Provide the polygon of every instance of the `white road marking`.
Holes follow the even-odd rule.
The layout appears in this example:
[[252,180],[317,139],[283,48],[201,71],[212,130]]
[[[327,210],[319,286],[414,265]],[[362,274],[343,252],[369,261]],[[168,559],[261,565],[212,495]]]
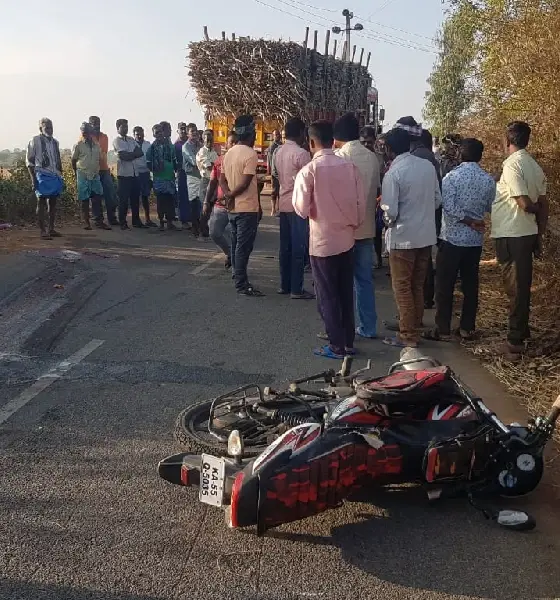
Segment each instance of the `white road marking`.
[[2,407],[0,407],[0,425],[6,422],[10,417],[27,404],[39,394],[65,375],[70,369],[78,364],[85,358],[103,344],[104,340],[93,339],[87,344],[68,358],[62,361],[41,376],[28,388],[15,398]]
[[192,275],[197,275],[204,271],[205,270],[213,263],[220,259],[223,255],[222,253],[218,253],[213,256],[207,261],[201,265],[200,265],[194,269],[189,273]]

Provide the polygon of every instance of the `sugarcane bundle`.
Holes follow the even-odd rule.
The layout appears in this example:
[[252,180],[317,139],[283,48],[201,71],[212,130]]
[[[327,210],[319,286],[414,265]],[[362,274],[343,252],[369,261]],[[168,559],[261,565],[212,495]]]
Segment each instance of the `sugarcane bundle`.
[[282,121],[291,116],[300,116],[306,119],[315,117],[318,113],[331,112],[340,113],[365,109],[367,102],[367,93],[372,80],[366,67],[349,62],[345,62],[306,48],[294,42],[272,41],[262,39],[254,40],[241,38],[237,40],[208,40],[189,43],[189,75],[199,103],[205,107],[210,118],[217,118],[248,113],[259,118]]

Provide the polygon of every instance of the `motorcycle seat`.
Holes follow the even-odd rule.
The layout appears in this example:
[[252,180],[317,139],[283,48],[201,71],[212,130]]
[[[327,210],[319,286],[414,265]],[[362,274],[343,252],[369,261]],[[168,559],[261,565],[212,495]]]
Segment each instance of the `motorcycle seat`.
[[360,382],[356,387],[356,396],[366,402],[386,405],[387,407],[394,408],[399,404],[429,404],[442,401],[442,395],[448,396],[456,393],[455,387],[450,378],[451,369],[445,365],[432,368],[420,370],[397,371],[384,376]]

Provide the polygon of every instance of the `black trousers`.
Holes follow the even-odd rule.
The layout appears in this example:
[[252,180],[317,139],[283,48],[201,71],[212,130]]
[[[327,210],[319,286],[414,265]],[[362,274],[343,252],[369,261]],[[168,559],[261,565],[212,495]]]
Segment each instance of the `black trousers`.
[[168,225],[172,223],[175,216],[175,196],[170,194],[166,194],[156,193],[157,208],[158,218],[161,225],[165,219]]
[[456,283],[459,273],[461,278],[461,289],[464,297],[461,315],[460,328],[468,333],[476,330],[476,318],[478,306],[479,282],[479,264],[482,251],[482,247],[460,247],[442,240],[439,245],[436,262],[436,282],[435,289],[436,311],[435,322],[439,332],[445,335],[450,335],[451,322],[453,311],[453,296]]
[[520,345],[530,337],[529,321],[533,267],[533,255],[537,241],[537,235],[532,235],[513,238],[499,238],[495,239],[496,256],[502,271],[502,277],[506,293],[509,299],[509,322],[508,341],[514,345]]
[[310,258],[319,314],[323,320],[331,348],[335,353],[345,355],[345,348],[353,348],[355,335],[354,296],[354,262],[353,249],[335,256],[321,257],[311,256]]
[[382,251],[383,243],[384,229],[382,228],[376,227],[374,242],[374,248],[377,260],[377,265],[380,266],[382,265]]
[[[432,257],[430,254],[430,259],[424,287],[424,304],[426,308],[432,308],[435,300],[435,285],[436,269],[433,263]],[[435,213],[436,231],[436,235],[438,238],[437,247],[440,244],[439,237],[441,231],[442,217],[442,209],[440,206]]]
[[139,212],[140,206],[140,189],[139,182],[137,177],[123,177],[119,176],[117,179],[117,189],[119,200],[119,223],[122,225],[127,222],[127,217],[129,206],[132,214],[132,223],[134,224],[140,221],[140,216]]
[[252,253],[258,227],[258,213],[229,213],[229,219],[231,230],[231,261],[234,272],[235,286],[237,291],[243,290],[249,287],[247,269],[249,258]]
[[435,287],[436,269],[434,265],[432,257],[431,248],[430,249],[430,254],[428,268],[424,285],[424,306],[429,309],[433,307],[434,303],[435,291]]

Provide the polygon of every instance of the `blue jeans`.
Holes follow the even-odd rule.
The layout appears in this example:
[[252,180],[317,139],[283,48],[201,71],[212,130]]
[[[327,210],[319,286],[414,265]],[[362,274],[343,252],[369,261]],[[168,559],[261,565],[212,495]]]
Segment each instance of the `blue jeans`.
[[[113,180],[109,170],[100,170],[99,174],[101,182],[107,215],[108,221],[111,222],[115,222],[116,218],[117,200]],[[102,205],[98,205],[94,208],[92,205],[92,214],[95,219],[103,218]]]
[[209,235],[214,242],[224,253],[227,258],[230,258],[231,248],[231,237],[228,230],[229,220],[228,212],[224,209],[220,208],[215,205],[209,220]]
[[229,219],[231,230],[231,260],[234,271],[235,286],[237,291],[243,290],[249,287],[247,271],[247,267],[250,255],[252,252],[257,232],[258,224],[258,213],[229,213]]
[[377,333],[377,319],[375,299],[375,292],[373,274],[373,239],[364,239],[360,240],[356,240],[354,248],[354,284],[357,322],[361,334],[368,337],[374,337]]
[[281,286],[282,291],[293,294],[299,294],[303,293],[303,287],[305,258],[307,246],[307,221],[298,216],[295,212],[280,212],[280,246],[279,255]]
[[305,266],[310,266],[309,242],[310,228],[309,223],[309,219],[305,219],[306,225],[306,242],[305,257],[304,262]]
[[180,169],[177,174],[177,188],[176,207],[178,210],[178,216],[180,221],[184,224],[190,221],[191,215],[187,184],[186,175],[185,170]]

